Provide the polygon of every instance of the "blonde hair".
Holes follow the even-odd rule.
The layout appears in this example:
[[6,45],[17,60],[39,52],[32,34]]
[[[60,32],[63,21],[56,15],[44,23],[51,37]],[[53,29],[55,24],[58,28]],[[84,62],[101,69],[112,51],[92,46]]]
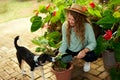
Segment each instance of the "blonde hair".
[[[75,23],[75,31],[77,38],[81,40],[82,44],[84,43],[85,37],[85,28],[84,23],[89,22],[86,20],[86,16],[83,15],[79,13],[72,11],[68,10],[67,13],[67,15],[70,14],[74,17]],[[72,25],[71,27],[68,21],[67,23],[66,35],[68,44],[70,47],[70,40],[71,38],[70,37]]]

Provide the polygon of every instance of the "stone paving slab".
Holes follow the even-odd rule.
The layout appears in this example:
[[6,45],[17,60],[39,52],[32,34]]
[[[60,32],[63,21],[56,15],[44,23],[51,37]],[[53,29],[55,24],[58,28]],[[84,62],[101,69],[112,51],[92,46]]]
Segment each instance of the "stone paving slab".
[[[36,46],[30,41],[35,37],[43,34],[43,30],[37,30],[39,31],[32,33],[31,31],[30,33],[30,28],[31,24],[29,20],[31,18],[21,18],[23,19],[19,19],[15,20],[0,24],[0,80],[30,80],[30,72],[29,67],[26,63],[24,64],[26,72],[26,75],[24,76],[22,76],[21,72],[18,66],[18,63],[16,57],[16,51],[14,47],[13,43],[15,36],[20,35],[20,39],[18,43],[21,45],[25,46],[33,52]],[[102,60],[100,57],[98,60],[91,63],[91,70],[88,72],[83,72],[82,68],[83,68],[84,61],[80,60],[76,60],[75,58],[74,62],[73,60],[74,66],[72,77],[72,80],[110,80],[109,74],[105,71]],[[56,80],[55,76],[51,71],[51,63],[49,63],[44,66],[44,68],[45,76],[46,80]],[[35,79],[36,80],[42,80],[41,76],[41,72],[40,72],[39,68],[37,68],[39,69],[34,71]]]

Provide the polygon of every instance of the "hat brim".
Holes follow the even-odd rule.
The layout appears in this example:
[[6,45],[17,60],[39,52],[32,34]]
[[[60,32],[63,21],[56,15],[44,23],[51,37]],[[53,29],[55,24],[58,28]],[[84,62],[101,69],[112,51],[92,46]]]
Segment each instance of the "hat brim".
[[78,10],[69,8],[65,8],[66,11],[73,11],[81,14],[85,16],[88,16],[82,12]]

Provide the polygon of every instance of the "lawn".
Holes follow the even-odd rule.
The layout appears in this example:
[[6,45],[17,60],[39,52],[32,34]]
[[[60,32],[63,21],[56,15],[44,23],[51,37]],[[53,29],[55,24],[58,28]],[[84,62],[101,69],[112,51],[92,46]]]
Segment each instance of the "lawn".
[[41,2],[37,2],[37,0],[29,0],[25,1],[15,0],[0,0],[0,23],[9,21],[15,19],[26,17],[32,16],[33,14],[33,10],[39,8],[37,7],[41,4],[46,4],[51,0],[41,0]]

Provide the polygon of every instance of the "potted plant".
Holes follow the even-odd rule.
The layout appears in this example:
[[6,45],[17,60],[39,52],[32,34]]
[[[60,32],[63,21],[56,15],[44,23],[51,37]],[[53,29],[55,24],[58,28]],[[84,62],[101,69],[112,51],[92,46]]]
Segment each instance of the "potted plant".
[[[65,80],[70,80],[71,78],[71,71],[73,67],[73,65],[69,62],[67,63],[62,60],[62,55],[60,55],[59,56],[57,47],[55,48],[56,47],[51,47],[52,45],[51,44],[55,42],[50,41],[50,42],[44,37],[42,36],[38,38],[32,40],[32,42],[38,45],[37,49],[36,47],[36,52],[42,52],[50,54],[50,55],[55,57],[55,62],[52,62],[51,70],[55,75],[57,80],[62,80],[60,79]],[[58,44],[57,44],[53,46],[58,46]]]
[[70,73],[72,73],[73,65],[73,64],[69,62],[67,63],[62,60],[62,55],[59,55],[56,59],[56,60],[52,65],[51,71],[55,74],[57,80],[71,80],[71,78],[72,74]]
[[[65,80],[70,80],[71,78],[71,71],[73,67],[74,66],[70,63],[71,62],[67,63],[62,60],[62,55],[59,55],[58,52],[57,48],[59,47],[60,43],[61,42],[58,42],[60,38],[60,34],[56,32],[53,32],[48,34],[38,37],[40,38],[35,38],[31,41],[35,44],[38,45],[38,46],[35,51],[38,52],[42,52],[50,54],[52,56],[56,57],[55,60],[55,62],[52,62],[51,70],[55,75],[57,80],[62,80],[60,79]],[[57,56],[55,55],[58,54]]]
[[98,55],[102,54],[104,66],[106,70],[107,69],[110,74],[112,80],[116,80],[114,79],[118,80],[118,77],[120,76],[118,76],[120,72],[120,67],[116,67],[116,65],[120,65],[120,54],[119,56],[120,52],[120,4],[119,6],[120,2],[120,1],[116,0],[110,0],[106,5],[103,11],[102,16],[96,23],[98,25],[100,25],[102,33],[102,35],[101,33],[97,39],[97,46],[95,50]]
[[120,22],[119,24],[120,20],[120,13],[118,8],[117,10],[118,5],[116,5],[120,3],[120,1],[116,1],[118,0],[109,2],[109,4],[103,12],[103,17],[99,19],[96,23],[96,24],[100,25],[102,33],[102,35],[101,33],[97,39],[97,44],[96,51],[98,54],[98,55],[102,53],[106,50],[113,50],[115,52],[115,56],[117,60],[118,61],[119,61],[117,57],[118,56],[120,56],[116,54],[120,52],[119,50],[120,46],[119,47],[120,41],[119,43],[120,39]]
[[62,55],[59,55],[58,52],[57,48],[58,44],[54,44],[54,47],[53,45],[54,41],[50,41],[49,43],[48,39],[47,41],[48,37],[46,38],[43,36],[41,36],[41,37],[33,39],[32,42],[36,44],[37,46],[38,44],[38,46],[35,51],[38,52],[42,52],[50,54],[52,56],[56,57],[55,60],[55,62],[52,62],[51,70],[55,75],[57,80],[62,80],[60,79],[65,80],[70,80],[71,78],[71,73],[73,66],[70,62],[67,63],[62,60]]

